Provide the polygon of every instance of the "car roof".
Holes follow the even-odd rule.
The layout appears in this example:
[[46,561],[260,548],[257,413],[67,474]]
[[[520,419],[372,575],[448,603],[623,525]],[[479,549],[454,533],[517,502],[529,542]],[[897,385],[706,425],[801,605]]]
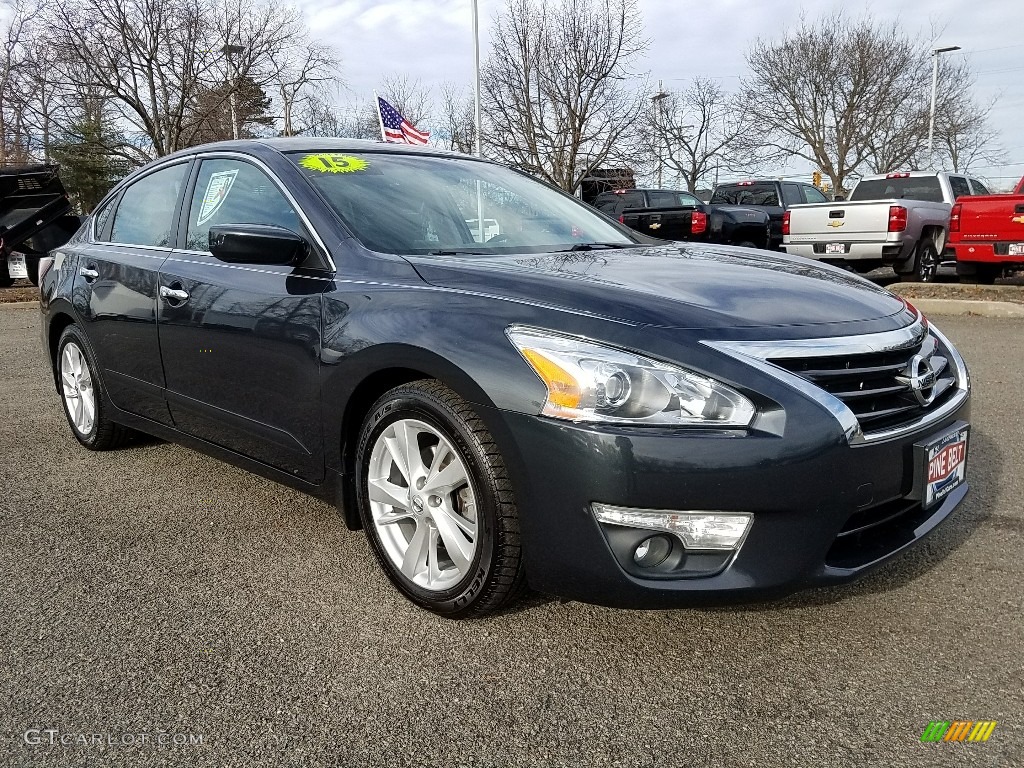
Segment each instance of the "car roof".
[[266,138],[223,141],[191,147],[177,151],[167,157],[186,156],[201,153],[223,151],[238,151],[251,153],[255,150],[268,149],[281,153],[296,152],[322,152],[326,151],[349,152],[383,152],[397,154],[426,155],[480,159],[473,156],[447,150],[432,146],[415,146],[357,139],[326,137],[277,137]]

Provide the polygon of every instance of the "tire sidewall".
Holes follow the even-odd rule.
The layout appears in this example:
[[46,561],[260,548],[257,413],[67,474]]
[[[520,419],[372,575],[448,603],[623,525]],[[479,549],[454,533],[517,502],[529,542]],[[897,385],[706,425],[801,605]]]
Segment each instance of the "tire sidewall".
[[[929,283],[937,281],[938,257],[937,248],[932,240],[926,240],[920,244],[915,266],[915,270],[914,275],[918,282],[923,282]],[[925,272],[925,266],[926,262],[929,258],[934,264],[934,269],[930,272]]]
[[[374,553],[388,577],[397,588],[416,604],[442,614],[457,614],[468,610],[477,598],[486,592],[495,557],[497,495],[487,471],[487,461],[478,441],[457,415],[450,411],[443,403],[412,389],[402,388],[384,396],[373,407],[360,432],[356,456],[356,495],[360,517]],[[477,501],[477,535],[474,556],[469,572],[458,584],[445,591],[427,590],[410,581],[397,569],[384,549],[377,532],[370,508],[368,489],[369,459],[375,443],[381,433],[395,421],[411,418],[425,422],[440,433],[458,452],[467,469],[471,486]]]
[[[58,343],[55,362],[59,391],[64,413],[74,435],[79,442],[88,447],[92,446],[96,442],[102,415],[102,385],[99,378],[95,357],[87,340],[75,325],[69,325],[62,334]],[[88,368],[92,383],[95,401],[95,413],[91,430],[88,434],[82,434],[74,423],[65,394],[61,374],[61,363],[64,350],[69,343],[74,343],[79,349]]]

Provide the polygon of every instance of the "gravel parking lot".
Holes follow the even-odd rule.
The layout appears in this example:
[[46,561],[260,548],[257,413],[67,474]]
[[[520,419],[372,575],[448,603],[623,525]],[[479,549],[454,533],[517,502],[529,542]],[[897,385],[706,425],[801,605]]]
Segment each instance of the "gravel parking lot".
[[[975,392],[969,475],[974,489],[956,518],[916,551],[852,587],[814,591],[779,603],[742,608],[661,612],[616,611],[532,596],[514,612],[488,620],[454,623],[420,611],[398,596],[378,569],[361,533],[348,532],[330,506],[177,446],[148,440],[106,455],[86,452],[72,438],[37,346],[38,309],[0,309],[0,622],[0,766],[548,766],[1024,766],[1024,548],[1023,321],[938,317],[973,369]],[[989,742],[921,744],[918,737],[930,720],[998,720]]]

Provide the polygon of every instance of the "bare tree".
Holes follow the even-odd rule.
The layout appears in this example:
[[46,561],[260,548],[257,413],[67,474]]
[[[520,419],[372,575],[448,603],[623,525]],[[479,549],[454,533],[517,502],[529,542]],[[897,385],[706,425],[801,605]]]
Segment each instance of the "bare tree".
[[272,51],[269,55],[273,68],[273,85],[280,102],[283,123],[282,135],[291,136],[296,133],[295,119],[297,110],[301,110],[304,104],[321,93],[330,90],[330,85],[338,83],[339,58],[332,48],[321,43],[300,37],[278,51]]
[[472,93],[451,83],[443,83],[441,89],[440,117],[435,134],[443,148],[468,154],[475,152],[476,133],[474,97]]
[[710,79],[696,78],[685,91],[678,93],[659,93],[654,95],[654,106],[645,116],[646,132],[654,142],[651,149],[656,156],[655,160],[683,178],[688,190],[694,191],[701,185],[717,179],[719,172],[746,170],[757,162],[756,143],[750,141],[754,128],[738,100],[725,92],[721,85]]
[[27,80],[30,73],[29,50],[31,43],[31,28],[39,10],[27,0],[3,0],[10,17],[0,33],[0,163],[9,162],[25,163],[31,157],[30,136],[25,122],[28,93]]
[[[835,190],[844,192],[847,178],[863,170],[881,172],[929,163],[924,153],[927,136],[932,66],[929,45],[905,34],[897,24],[881,25],[868,18],[853,21],[841,11],[812,22],[804,18],[793,34],[778,42],[758,40],[746,55],[752,74],[743,85],[745,107],[765,131],[765,145],[804,158],[818,167],[830,179]],[[962,99],[969,73],[965,65],[955,67],[944,63],[939,103],[947,102],[958,93]]]
[[[110,100],[130,139],[120,151],[137,163],[188,146],[200,139],[200,127],[219,120],[214,113],[227,112],[232,135],[244,135],[235,101],[241,90],[253,87],[266,88],[282,73],[282,66],[275,66],[274,56],[309,39],[297,8],[280,5],[276,0],[64,0],[49,8],[47,21],[66,82],[73,87],[98,86]],[[288,77],[288,93],[295,99],[300,91]]]
[[574,193],[592,170],[611,160],[628,145],[644,105],[643,90],[629,87],[630,67],[647,46],[635,0],[507,0],[506,10],[494,21],[492,49],[482,75],[487,119],[485,138],[490,153],[514,166],[538,176]]

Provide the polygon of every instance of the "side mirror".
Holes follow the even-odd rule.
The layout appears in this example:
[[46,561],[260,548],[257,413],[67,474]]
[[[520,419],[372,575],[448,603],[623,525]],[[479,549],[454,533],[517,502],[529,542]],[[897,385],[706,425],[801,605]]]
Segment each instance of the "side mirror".
[[833,201],[836,202],[841,202],[846,200],[846,196],[845,195],[840,193],[841,194],[837,194],[833,195]]
[[310,251],[310,245],[303,237],[285,228],[268,225],[246,224],[211,225],[209,232],[209,248],[214,257],[227,263],[294,266],[304,261]]

